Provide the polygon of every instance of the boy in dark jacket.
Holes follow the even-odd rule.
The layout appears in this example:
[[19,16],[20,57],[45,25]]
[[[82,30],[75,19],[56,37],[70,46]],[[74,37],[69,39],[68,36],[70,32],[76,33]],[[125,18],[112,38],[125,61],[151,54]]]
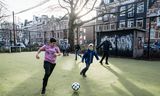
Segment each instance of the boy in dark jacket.
[[84,54],[82,58],[82,62],[84,62],[85,59],[86,66],[85,69],[84,67],[80,73],[80,75],[83,75],[81,76],[86,77],[86,71],[89,69],[90,65],[93,61],[93,57],[95,56],[98,61],[99,59],[99,58],[97,54],[93,49],[93,44],[89,44],[88,49]]

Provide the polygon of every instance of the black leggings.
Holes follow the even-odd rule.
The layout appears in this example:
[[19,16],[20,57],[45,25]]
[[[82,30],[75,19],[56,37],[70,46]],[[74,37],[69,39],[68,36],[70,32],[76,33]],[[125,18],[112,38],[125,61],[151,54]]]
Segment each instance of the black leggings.
[[45,73],[43,80],[43,85],[42,90],[46,90],[45,89],[47,85],[48,79],[50,76],[56,64],[53,64],[47,61],[44,61],[44,65]]

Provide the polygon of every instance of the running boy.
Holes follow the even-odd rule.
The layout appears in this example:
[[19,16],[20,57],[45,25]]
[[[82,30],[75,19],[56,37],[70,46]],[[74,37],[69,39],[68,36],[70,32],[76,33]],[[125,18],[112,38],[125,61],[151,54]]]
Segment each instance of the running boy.
[[93,49],[93,44],[92,43],[88,45],[88,49],[84,54],[82,58],[82,62],[84,62],[85,59],[85,61],[86,67],[83,69],[82,70],[80,73],[80,75],[83,75],[81,76],[86,77],[86,73],[90,66],[90,65],[93,61],[93,57],[95,56],[98,61],[99,59],[99,58],[97,54]]

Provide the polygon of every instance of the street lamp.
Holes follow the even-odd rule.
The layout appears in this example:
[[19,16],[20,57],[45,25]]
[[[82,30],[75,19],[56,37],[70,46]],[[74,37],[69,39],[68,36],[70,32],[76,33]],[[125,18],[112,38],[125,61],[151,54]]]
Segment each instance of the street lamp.
[[151,23],[151,17],[149,17],[149,29],[148,38],[147,51],[147,58],[150,59],[150,35]]

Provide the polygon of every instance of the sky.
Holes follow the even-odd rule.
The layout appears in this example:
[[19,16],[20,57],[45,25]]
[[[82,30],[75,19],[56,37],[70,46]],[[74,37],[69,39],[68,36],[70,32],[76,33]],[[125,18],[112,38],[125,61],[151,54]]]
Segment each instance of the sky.
[[[41,6],[35,8],[29,11],[28,11],[15,15],[15,19],[17,19],[17,21],[24,21],[25,19],[32,20],[33,16],[34,15],[39,16],[44,15],[48,15],[50,16],[55,14],[55,11],[57,16],[60,16],[64,14],[64,12],[60,11],[56,11],[58,10],[60,9],[58,9],[53,11],[52,12],[50,8],[47,7],[50,6],[55,6],[57,4],[56,0],[47,0],[50,1],[46,3]],[[7,11],[7,16],[8,14],[11,15],[12,15],[13,10],[15,14],[16,13],[28,8],[32,7],[42,2],[43,1],[45,0],[4,0],[6,4],[9,11]],[[10,16],[11,21],[12,19],[12,17]]]
[[[24,22],[25,19],[31,20],[33,19],[33,15],[39,16],[44,15],[48,15],[50,17],[52,15],[56,16],[54,17],[63,16],[65,14],[63,10],[57,9],[50,9],[52,8],[58,4],[58,0],[48,0],[48,2],[44,4],[29,11],[28,11],[15,15],[15,21],[18,22]],[[23,10],[34,6],[46,0],[1,0],[4,1],[8,9],[7,14],[12,15],[13,10],[16,13]],[[90,16],[89,18],[92,18],[90,17],[96,14],[95,12],[90,14],[93,14],[88,16]],[[9,20],[12,21],[12,16],[10,16]],[[84,20],[88,18],[88,17],[85,17],[83,18]],[[52,7],[50,8],[47,7]]]

